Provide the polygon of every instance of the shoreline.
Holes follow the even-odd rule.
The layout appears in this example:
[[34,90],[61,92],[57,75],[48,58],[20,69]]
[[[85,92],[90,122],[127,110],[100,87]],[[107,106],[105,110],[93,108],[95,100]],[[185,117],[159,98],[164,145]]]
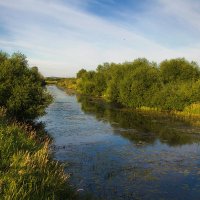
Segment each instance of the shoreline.
[[[167,115],[171,117],[176,117],[180,119],[184,119],[185,121],[189,123],[193,126],[200,126],[200,114],[195,114],[184,111],[172,111],[162,110],[158,108],[154,108],[142,106],[141,108],[130,108],[124,107],[115,103],[111,103],[107,101],[102,97],[97,96],[99,97],[85,95],[80,93],[76,90],[69,88],[60,86],[56,84],[52,84],[50,85],[55,85],[59,88],[73,95],[77,95],[90,99],[91,101],[95,101],[102,104],[107,105],[113,109],[127,112],[131,112],[138,111],[136,112],[146,113],[150,114],[151,113],[162,116],[163,115]],[[194,121],[191,121],[192,120]]]
[[0,199],[23,199],[21,200],[30,199],[53,199],[78,199],[78,194],[75,189],[69,183],[70,176],[65,171],[62,163],[54,159],[51,150],[51,146],[53,143],[53,139],[44,128],[42,124],[38,123],[32,123],[18,122],[7,117],[5,108],[0,108],[0,157],[1,161],[0,166]]

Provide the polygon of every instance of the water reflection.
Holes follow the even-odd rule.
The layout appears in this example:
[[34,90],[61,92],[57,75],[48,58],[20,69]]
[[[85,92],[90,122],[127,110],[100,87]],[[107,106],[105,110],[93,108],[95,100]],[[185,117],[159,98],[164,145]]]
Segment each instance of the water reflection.
[[147,199],[145,200],[166,199],[182,199],[186,200],[195,199],[199,200],[200,192],[200,162],[199,155],[200,151],[199,140],[199,129],[193,127],[181,120],[164,115],[158,115],[136,112],[125,112],[113,109],[112,105],[105,104],[99,100],[95,101],[84,97],[69,95],[54,86],[49,86],[48,90],[55,96],[54,103],[49,106],[46,115],[40,119],[45,122],[47,131],[51,134],[54,139],[55,150],[54,154],[55,158],[67,164],[66,171],[72,175],[70,181],[76,188],[81,188],[92,194],[93,199],[114,200]]
[[109,122],[112,127],[115,134],[119,134],[126,138],[127,138],[137,145],[146,145],[153,144],[159,139],[161,143],[165,143],[171,146],[179,146],[187,144],[191,144],[196,143],[200,141],[199,132],[200,134],[200,129],[197,127],[193,127],[188,123],[182,119],[177,119],[177,117],[164,113],[153,113],[134,111],[124,111],[116,108],[112,105],[106,104],[102,101],[97,99],[92,99],[88,97],[82,96],[77,96],[78,103],[81,103],[81,109],[86,113],[96,117],[97,120]]

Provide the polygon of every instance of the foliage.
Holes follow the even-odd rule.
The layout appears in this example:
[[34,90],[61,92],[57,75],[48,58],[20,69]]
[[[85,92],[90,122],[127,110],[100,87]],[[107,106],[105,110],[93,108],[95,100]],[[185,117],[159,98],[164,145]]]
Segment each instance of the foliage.
[[[144,64],[139,67],[135,66],[135,69],[128,73],[122,80],[120,86],[120,102],[125,106],[136,108],[143,106],[148,106],[150,105],[150,101],[149,101],[154,90],[156,90],[159,86],[160,85],[158,73],[158,69],[151,66],[151,63],[142,63]],[[132,101],[129,100],[133,99],[132,100]]]
[[195,80],[199,79],[200,73],[198,66],[195,62],[191,62],[191,63],[187,61],[183,58],[182,59],[178,58],[180,59],[175,59],[167,60],[163,61],[160,65],[161,76],[163,80],[164,83],[174,82],[176,81],[180,81]]
[[56,84],[61,87],[68,88],[69,89],[76,90],[77,89],[76,85],[77,87],[76,79],[74,78],[63,78],[59,80],[58,80]]
[[190,114],[199,114],[200,112],[200,103],[194,103],[184,108],[183,112]]
[[182,111],[186,107],[194,103],[200,102],[200,73],[199,66],[194,62],[190,62],[182,58],[168,60],[162,61],[159,66],[154,62],[150,62],[144,58],[134,60],[133,62],[126,62],[121,64],[107,63],[98,66],[96,71],[87,71],[82,69],[78,74],[82,75],[77,77],[77,90],[82,94],[102,97],[108,101],[120,104],[125,107],[136,108],[147,107],[159,110],[178,111]]
[[84,75],[85,74],[88,72],[84,69],[82,69],[78,71],[80,72],[77,73],[77,78],[82,78]]
[[45,84],[57,84],[58,82],[63,80],[65,78],[55,77],[46,77],[45,80]]
[[29,68],[27,59],[23,54],[19,53],[15,53],[11,56],[10,56],[3,52],[0,52],[0,106],[6,107],[8,115],[9,115],[18,119],[22,120],[26,120],[33,119],[41,115],[43,115],[47,106],[51,101],[51,97],[46,91],[44,87],[44,79],[42,75],[38,71],[37,67]]
[[49,141],[39,142],[37,132],[32,128],[26,124],[22,124],[15,122],[9,122],[5,118],[5,110],[1,108],[0,115],[0,185],[0,199],[5,200],[11,199],[14,200],[18,200],[19,199],[24,200],[28,199],[32,200],[39,199],[43,200],[50,199],[71,199],[75,197],[74,194],[69,187],[67,181],[69,176],[66,174],[64,172],[63,166],[57,162],[52,160],[52,159],[49,155],[48,146],[49,148]]
[[[190,125],[197,125],[200,118],[192,118],[188,116],[178,114],[183,112],[173,113],[173,114],[166,112],[157,112],[157,109],[152,109],[147,107],[143,107],[133,112],[128,109],[116,109],[115,105],[106,102],[100,99],[92,98],[85,96],[79,94],[78,100],[81,104],[82,110],[89,115],[95,116],[98,121],[109,122],[114,129],[115,130],[119,130],[119,127],[124,129],[127,131],[116,131],[115,134],[119,134],[127,138],[132,142],[136,144],[143,145],[151,143],[151,144],[156,143],[158,138],[163,142],[161,143],[166,143],[171,146],[177,146],[191,143],[200,141],[200,139],[191,134],[194,127]],[[196,109],[200,108],[200,105],[194,105],[193,108]],[[184,130],[179,128],[184,125]]]
[[[45,83],[43,76],[38,71],[37,67],[29,68],[28,63],[25,56],[19,53],[15,53],[11,56],[3,52],[0,52],[0,199],[4,200],[28,200],[26,199],[32,200],[39,199],[43,200],[52,199],[76,199],[77,195],[72,190],[68,182],[69,175],[64,173],[64,166],[53,160],[49,151],[50,139],[40,124],[35,125],[31,120],[43,114],[46,107],[51,102],[52,98],[46,91],[44,87]],[[34,125],[34,129],[30,124]]]

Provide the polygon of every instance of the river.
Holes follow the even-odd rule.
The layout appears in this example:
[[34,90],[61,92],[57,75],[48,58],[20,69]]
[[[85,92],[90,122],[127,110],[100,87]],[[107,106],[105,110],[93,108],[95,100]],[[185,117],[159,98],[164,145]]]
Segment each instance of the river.
[[71,174],[70,183],[78,189],[83,189],[84,193],[90,193],[93,199],[115,200],[128,199],[145,199],[152,200],[161,199],[200,200],[200,129],[192,126],[183,120],[165,115],[157,115],[138,112],[127,112],[114,109],[109,105],[105,104],[98,100],[92,100],[88,98],[69,94],[55,86],[48,86],[48,90],[54,97],[54,101],[47,109],[47,114],[39,120],[46,124],[46,129],[54,139],[54,158],[60,161],[66,163],[66,172]]

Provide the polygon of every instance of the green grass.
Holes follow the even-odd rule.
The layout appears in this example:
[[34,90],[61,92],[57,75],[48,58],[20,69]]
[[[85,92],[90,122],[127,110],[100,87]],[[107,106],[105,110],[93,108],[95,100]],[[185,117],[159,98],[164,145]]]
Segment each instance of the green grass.
[[0,199],[4,200],[26,200],[30,199],[36,200],[49,199],[76,199],[76,195],[72,190],[68,183],[69,175],[65,173],[62,165],[52,159],[49,153],[49,148],[50,140],[45,137],[38,136],[36,131],[28,125],[15,122],[10,122],[6,117],[6,113],[4,109],[0,109]]
[[185,110],[184,108],[183,113],[192,114],[196,115],[200,115],[200,103],[194,103],[189,106],[185,107]]
[[56,80],[45,80],[46,84],[57,84],[58,81]]

